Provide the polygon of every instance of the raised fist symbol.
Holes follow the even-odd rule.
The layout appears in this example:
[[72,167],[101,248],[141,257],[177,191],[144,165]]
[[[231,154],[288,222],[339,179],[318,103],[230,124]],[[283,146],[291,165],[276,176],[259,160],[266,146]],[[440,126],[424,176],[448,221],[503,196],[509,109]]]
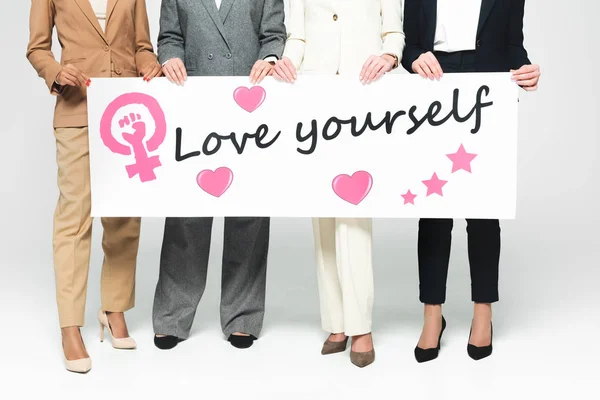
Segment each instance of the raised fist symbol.
[[123,138],[129,143],[133,145],[134,141],[138,142],[143,140],[146,135],[146,123],[144,122],[139,114],[130,113],[129,116],[126,116],[119,121],[119,127],[124,128],[130,126],[134,129],[134,134],[123,132]]
[[149,157],[147,150],[144,143],[144,139],[146,135],[146,124],[142,119],[140,114],[131,113],[118,121],[121,128],[132,127],[134,131],[133,133],[123,132],[122,136],[131,146],[135,157],[136,163],[125,167],[130,178],[138,174],[142,182],[144,182],[155,179],[154,169],[161,166],[158,156]]

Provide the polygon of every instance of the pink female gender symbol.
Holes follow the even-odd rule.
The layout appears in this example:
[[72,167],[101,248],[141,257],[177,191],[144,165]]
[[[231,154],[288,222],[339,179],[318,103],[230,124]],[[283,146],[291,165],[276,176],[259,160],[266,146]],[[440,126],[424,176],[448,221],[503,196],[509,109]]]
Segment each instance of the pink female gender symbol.
[[[135,159],[135,164],[125,166],[130,178],[138,174],[142,183],[157,179],[154,170],[161,165],[158,155],[154,156],[149,156],[148,152],[156,151],[163,142],[166,136],[166,119],[163,111],[156,99],[143,93],[127,93],[118,97],[110,103],[104,112],[100,124],[100,133],[103,143],[114,153],[124,155],[131,155],[132,149]],[[146,124],[140,120],[140,115],[130,114],[119,121],[120,128],[130,124],[134,130],[133,134],[123,132],[123,138],[130,146],[125,145],[116,140],[112,131],[112,121],[114,117],[121,108],[133,104],[146,106],[155,123],[155,132],[147,141],[145,147],[143,141],[146,136]]]

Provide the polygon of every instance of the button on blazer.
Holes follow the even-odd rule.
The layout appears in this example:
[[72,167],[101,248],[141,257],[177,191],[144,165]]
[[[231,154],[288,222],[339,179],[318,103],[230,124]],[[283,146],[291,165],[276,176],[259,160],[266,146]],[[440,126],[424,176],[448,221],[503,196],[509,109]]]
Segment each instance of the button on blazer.
[[389,53],[401,58],[404,45],[404,37],[402,21],[402,0],[290,0],[290,9],[288,25],[288,38],[284,54],[300,71],[336,74],[359,73],[368,56]]
[[[524,65],[531,63],[524,45],[523,25],[524,9],[525,0],[482,0],[476,37],[476,67],[479,72],[507,72],[511,69],[517,69]],[[433,50],[436,27],[437,9],[437,0],[405,0],[404,19],[404,28],[406,35],[406,43],[402,63],[405,69],[412,73],[412,64],[420,55]]]
[[179,58],[184,62],[189,76],[244,76],[249,74],[256,61],[271,56],[280,58],[284,47],[286,32],[284,21],[284,0],[223,0],[218,9],[215,0],[162,0],[158,44],[158,53],[161,64],[173,58]]
[[[54,127],[80,127],[88,125],[87,116],[86,87],[66,87],[56,90],[55,81],[64,64],[72,64],[91,77],[138,77],[140,69],[158,61],[151,45],[145,0],[108,0],[106,27],[106,33],[102,30],[89,0],[32,0],[30,18],[30,38],[27,51],[27,57],[40,76],[44,79],[50,91],[58,96],[55,110]],[[55,26],[62,49],[61,61],[57,61],[51,49],[52,43],[52,34]]]

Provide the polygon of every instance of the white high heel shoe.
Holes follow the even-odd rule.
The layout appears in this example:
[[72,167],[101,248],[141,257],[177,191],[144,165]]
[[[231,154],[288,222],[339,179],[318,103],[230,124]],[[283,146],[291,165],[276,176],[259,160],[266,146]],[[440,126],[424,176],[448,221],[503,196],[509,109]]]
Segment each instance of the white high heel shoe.
[[65,366],[68,371],[76,373],[85,374],[91,370],[92,366],[91,358],[80,359],[74,360],[67,360],[65,357],[64,360]]
[[99,310],[98,314],[98,318],[100,325],[100,339],[102,343],[104,340],[104,329],[107,329],[111,338],[113,348],[118,349],[122,349],[129,350],[136,349],[137,345],[133,338],[129,337],[125,338],[115,338],[112,333],[112,330],[109,323],[107,315],[103,310]]
[[63,350],[63,358],[66,369],[71,372],[82,374],[84,374],[90,371],[92,367],[92,363],[91,358],[87,357],[87,358],[72,360],[68,360],[64,355],[64,348]]

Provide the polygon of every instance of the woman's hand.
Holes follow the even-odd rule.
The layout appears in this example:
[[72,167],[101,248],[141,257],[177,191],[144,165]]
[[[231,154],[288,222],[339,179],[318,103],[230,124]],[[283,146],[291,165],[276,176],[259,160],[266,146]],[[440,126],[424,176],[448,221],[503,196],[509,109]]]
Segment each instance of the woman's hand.
[[163,74],[167,77],[170,82],[180,85],[183,85],[187,77],[187,71],[185,66],[183,62],[180,58],[172,58],[165,63],[162,67]]
[[257,84],[261,82],[265,77],[271,74],[273,69],[273,65],[269,62],[264,60],[259,60],[255,62],[255,63],[250,73],[250,80],[252,84]]
[[80,69],[71,64],[66,64],[62,69],[55,80],[58,85],[63,86],[71,86],[75,87],[80,86],[88,86],[92,83],[88,76],[83,73]]
[[434,79],[438,79],[438,80],[442,77],[443,73],[442,69],[435,55],[431,52],[427,52],[420,55],[418,59],[413,62],[412,66],[413,72],[417,73],[421,76],[425,78]]
[[297,73],[296,69],[291,61],[288,57],[283,57],[282,59],[277,61],[273,69],[273,75],[275,79],[285,82],[290,83],[294,83],[297,77]]
[[160,64],[156,62],[157,63],[153,62],[142,68],[141,67],[140,73],[143,77],[143,80],[149,82],[155,77],[158,77],[162,75],[162,68]]
[[525,65],[517,70],[509,70],[512,74],[512,79],[520,86],[525,90],[529,91],[533,91],[537,90],[540,76],[541,76],[541,73],[539,65],[535,64],[533,65]]
[[382,56],[377,56],[373,55],[368,58],[364,64],[360,73],[359,80],[364,84],[368,84],[381,78],[385,73],[390,72],[394,67],[397,61],[391,56],[386,54]]

